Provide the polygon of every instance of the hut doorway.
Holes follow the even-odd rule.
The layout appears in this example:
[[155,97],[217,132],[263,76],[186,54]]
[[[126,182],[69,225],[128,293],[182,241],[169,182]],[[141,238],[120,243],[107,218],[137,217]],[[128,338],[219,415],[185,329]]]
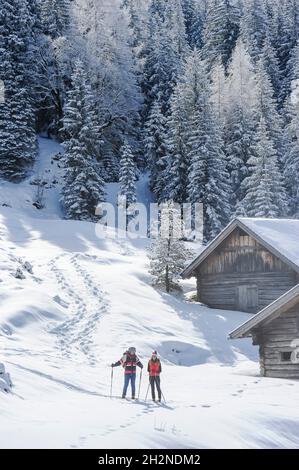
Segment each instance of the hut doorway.
[[258,293],[258,286],[256,285],[242,285],[237,287],[237,308],[241,311],[252,313],[250,312],[255,313],[257,309],[259,304]]

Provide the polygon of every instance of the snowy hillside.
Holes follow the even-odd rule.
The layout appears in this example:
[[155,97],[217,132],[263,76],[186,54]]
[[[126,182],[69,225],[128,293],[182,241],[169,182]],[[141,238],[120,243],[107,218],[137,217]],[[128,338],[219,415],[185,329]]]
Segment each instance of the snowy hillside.
[[[147,270],[146,241],[115,240],[111,237],[101,241],[96,237],[94,224],[61,220],[58,205],[57,185],[48,190],[45,210],[38,210],[31,206],[32,186],[26,181],[16,187],[1,182],[1,200],[9,202],[11,207],[0,207],[0,352],[0,362],[4,363],[13,383],[12,393],[0,393],[0,447],[126,448],[154,447],[158,448],[181,447],[296,447],[299,428],[298,394],[299,383],[291,381],[259,378],[256,349],[247,341],[229,342],[226,334],[248,318],[248,314],[212,310],[188,301],[188,295],[166,295],[152,288]],[[157,349],[163,362],[162,388],[167,403],[160,405],[144,402],[148,381],[144,371],[139,402],[119,400],[123,378],[121,369],[114,369],[113,399],[109,397],[111,364],[120,358],[124,350],[134,344],[144,364],[153,349]],[[41,141],[43,158],[38,164],[47,172],[52,157],[61,148],[51,141]],[[138,189],[139,196],[148,201],[150,196],[142,177]],[[110,199],[118,192],[113,184],[108,190]],[[186,294],[195,288],[189,281],[184,284]],[[17,279],[15,275],[19,268],[25,279]]]
[[[29,216],[44,218],[54,218],[61,217],[61,213],[59,201],[59,191],[62,171],[60,162],[56,159],[63,151],[62,147],[54,141],[40,137],[38,141],[39,147],[39,157],[36,162],[33,170],[30,176],[21,184],[9,183],[0,179],[0,206],[6,206],[20,211]],[[36,199],[38,187],[38,181],[41,181],[43,189],[43,198],[46,202],[44,210],[40,211],[33,205]]]

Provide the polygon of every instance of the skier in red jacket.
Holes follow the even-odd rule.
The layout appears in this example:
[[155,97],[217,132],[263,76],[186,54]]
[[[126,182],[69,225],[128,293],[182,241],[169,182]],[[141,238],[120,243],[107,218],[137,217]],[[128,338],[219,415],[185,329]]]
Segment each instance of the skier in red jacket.
[[162,371],[161,362],[159,358],[158,359],[157,351],[153,351],[151,358],[148,363],[149,381],[150,381],[152,396],[153,401],[157,400],[156,399],[155,392],[155,387],[157,388],[158,396],[158,401],[161,402],[161,398],[162,394],[160,384],[160,375]]

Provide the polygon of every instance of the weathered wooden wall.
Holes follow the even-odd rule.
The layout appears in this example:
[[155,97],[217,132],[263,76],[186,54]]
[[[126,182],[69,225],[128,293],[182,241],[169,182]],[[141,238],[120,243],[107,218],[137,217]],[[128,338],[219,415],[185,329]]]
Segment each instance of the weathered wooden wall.
[[254,342],[258,343],[260,347],[260,361],[261,375],[267,377],[280,378],[299,379],[299,364],[293,363],[291,360],[286,362],[282,360],[281,352],[290,352],[293,350],[291,344],[294,339],[299,339],[299,302],[296,307],[283,314],[278,318],[274,320],[269,324],[258,329]]
[[255,313],[268,305],[299,282],[298,274],[285,263],[262,246],[253,238],[238,228],[201,264],[197,273],[198,300],[214,308],[237,310],[242,310]]

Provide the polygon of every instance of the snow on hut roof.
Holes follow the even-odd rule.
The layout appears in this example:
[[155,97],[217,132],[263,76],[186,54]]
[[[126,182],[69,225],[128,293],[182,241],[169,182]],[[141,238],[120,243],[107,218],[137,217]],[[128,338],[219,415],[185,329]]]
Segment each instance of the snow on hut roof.
[[241,218],[240,220],[244,225],[250,229],[287,258],[299,267],[299,220],[293,219],[263,219]]
[[230,223],[212,242],[208,244],[198,257],[183,271],[182,277],[187,278],[193,275],[194,271],[214,250],[221,243],[230,235],[235,228],[239,227],[255,238],[260,243],[288,264],[299,273],[299,220],[295,219],[277,219],[255,218],[237,218]]

